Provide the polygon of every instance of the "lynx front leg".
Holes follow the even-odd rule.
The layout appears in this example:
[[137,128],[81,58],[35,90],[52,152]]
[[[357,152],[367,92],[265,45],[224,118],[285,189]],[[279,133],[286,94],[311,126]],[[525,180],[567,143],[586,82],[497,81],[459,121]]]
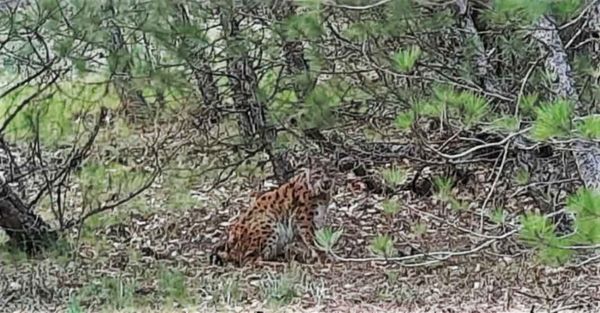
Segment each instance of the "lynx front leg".
[[302,242],[305,246],[313,259],[317,259],[318,263],[323,264],[323,260],[321,255],[315,248],[315,243],[314,241],[315,237],[314,232],[315,234],[315,228],[312,220],[304,216],[300,216],[298,222],[298,234]]

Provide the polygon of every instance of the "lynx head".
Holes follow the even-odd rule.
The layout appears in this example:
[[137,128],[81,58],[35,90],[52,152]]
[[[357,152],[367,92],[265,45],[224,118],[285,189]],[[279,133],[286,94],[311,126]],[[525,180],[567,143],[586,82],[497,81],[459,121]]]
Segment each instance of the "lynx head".
[[324,163],[316,159],[310,158],[308,164],[304,168],[299,176],[300,180],[308,187],[313,195],[317,196],[321,196],[330,195],[334,187],[335,183],[334,178],[332,174],[329,170],[327,164]]

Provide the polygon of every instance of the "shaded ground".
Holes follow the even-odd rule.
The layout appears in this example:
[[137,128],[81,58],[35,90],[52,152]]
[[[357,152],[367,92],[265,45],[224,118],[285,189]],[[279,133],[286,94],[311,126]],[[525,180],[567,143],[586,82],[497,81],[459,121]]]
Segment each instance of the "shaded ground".
[[[160,181],[135,205],[99,216],[69,238],[68,242],[36,260],[28,260],[23,255],[0,247],[0,311],[5,312],[268,312],[518,312],[556,312],[571,309],[597,309],[600,302],[600,267],[596,261],[582,266],[575,265],[582,259],[574,259],[573,265],[557,269],[538,265],[533,252],[517,240],[516,226],[520,213],[543,210],[528,191],[528,185],[514,185],[515,166],[505,165],[503,177],[494,182],[496,168],[482,166],[463,169],[468,175],[453,175],[457,183],[449,193],[456,201],[452,206],[432,185],[420,191],[411,186],[415,171],[409,171],[407,179],[390,194],[400,205],[397,213],[385,214],[383,206],[384,195],[374,189],[358,190],[341,185],[330,208],[330,226],[344,231],[329,262],[325,265],[273,263],[254,268],[213,267],[208,265],[208,254],[212,245],[221,237],[225,223],[235,212],[247,205],[252,187],[249,182],[234,181],[207,194],[193,193],[193,199],[165,202]],[[393,236],[398,259],[387,262],[373,258],[370,243],[378,233]],[[491,191],[504,196],[501,220],[479,215],[478,211]],[[424,168],[417,183],[423,185],[433,177],[444,175],[441,169]],[[545,160],[545,171],[554,167],[552,160]],[[411,164],[404,164],[407,169],[418,168]],[[563,193],[556,201],[565,201]]]
[[[331,224],[336,228],[344,227],[344,234],[335,255],[356,259],[350,263],[332,259],[325,266],[301,264],[269,264],[259,268],[212,267],[207,264],[207,252],[223,231],[219,225],[228,219],[230,207],[242,206],[248,197],[242,191],[230,193],[243,196],[229,199],[227,208],[222,207],[216,199],[227,198],[226,194],[212,194],[203,208],[170,211],[160,210],[156,213],[132,213],[111,219],[110,225],[97,228],[97,238],[82,238],[76,256],[56,251],[45,259],[29,260],[12,252],[4,251],[1,258],[0,307],[2,312],[78,312],[78,308],[90,307],[94,311],[137,311],[133,307],[159,311],[206,312],[256,312],[260,311],[309,312],[524,312],[534,308],[555,310],[599,304],[600,298],[600,267],[596,264],[570,268],[556,269],[534,265],[533,260],[515,240],[514,236],[498,239],[474,252],[429,265],[402,266],[397,262],[368,261],[361,259],[371,257],[368,247],[373,234],[384,232],[392,223],[398,251],[413,254],[437,251],[465,251],[476,249],[488,240],[456,228],[459,220],[464,223],[466,212],[454,212],[436,204],[432,197],[415,198],[408,192],[400,197],[404,200],[402,209],[392,220],[383,216],[378,204],[380,196],[367,194],[352,196],[342,190],[336,199],[337,205],[332,206]],[[414,222],[428,225],[427,231],[414,232]],[[507,232],[508,228],[499,227],[487,234],[499,236]],[[422,263],[433,259],[409,259],[402,262]]]

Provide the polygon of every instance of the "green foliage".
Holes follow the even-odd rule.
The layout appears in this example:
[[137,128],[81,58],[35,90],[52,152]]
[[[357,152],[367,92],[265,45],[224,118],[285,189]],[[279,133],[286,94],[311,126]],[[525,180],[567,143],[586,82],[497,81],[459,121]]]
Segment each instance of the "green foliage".
[[530,180],[530,175],[529,171],[523,168],[520,168],[516,171],[515,176],[515,182],[519,185],[523,186],[528,184]]
[[413,18],[417,14],[415,6],[414,1],[410,0],[395,0],[388,3],[384,11],[387,15],[386,20],[387,24],[394,23],[395,26],[402,25],[401,23],[404,19]]
[[396,255],[396,248],[395,250],[393,239],[389,236],[385,234],[378,234],[372,241],[370,247],[369,247],[372,253],[378,256],[387,258],[392,257]]
[[335,109],[340,105],[341,99],[342,86],[336,84],[336,82],[331,81],[324,84],[320,84],[315,87],[310,94],[307,95],[305,102],[300,115],[299,123],[301,127],[310,128],[316,128],[331,127],[335,121]]
[[163,268],[159,271],[159,279],[158,286],[160,291],[166,298],[168,302],[175,301],[179,303],[186,303],[190,301],[190,294],[187,288],[186,283],[186,279],[184,275],[180,271]]
[[584,118],[582,122],[577,124],[576,126],[578,134],[581,134],[585,139],[595,140],[600,138],[600,117],[596,116],[591,116]]
[[585,1],[579,0],[555,0],[551,1],[550,5],[553,15],[557,16],[564,20],[571,18],[576,16],[583,7]]
[[84,311],[81,306],[79,299],[76,298],[78,297],[71,297],[67,309],[67,313],[83,313]]
[[59,264],[61,264],[65,266],[73,259],[74,255],[73,255],[76,248],[72,242],[67,238],[61,235],[55,242],[51,242],[49,246],[46,249],[45,254],[46,258],[54,260]]
[[490,131],[509,132],[514,132],[519,129],[520,119],[514,116],[502,115],[501,117],[494,119],[489,123],[491,124],[485,128]]
[[532,135],[539,140],[547,140],[554,137],[565,137],[569,135],[572,129],[571,120],[572,108],[571,103],[565,100],[559,100],[554,102],[542,104],[536,111],[536,118],[532,132]]
[[243,299],[244,294],[241,288],[240,283],[241,279],[232,278],[228,277],[228,278],[222,280],[222,282],[219,286],[217,292],[213,295],[215,303],[224,303],[230,305],[240,303]]
[[[55,90],[44,92],[18,113],[8,126],[5,133],[12,140],[30,140],[38,135],[42,143],[49,146],[55,146],[66,143],[71,143],[74,137],[81,133],[81,127],[75,122],[76,116],[82,116],[97,113],[103,105],[110,108],[115,107],[114,95],[104,93],[100,88],[85,84],[63,83]],[[0,99],[0,116],[7,117],[19,107],[21,103],[36,92],[36,87],[27,86]]]
[[276,94],[272,102],[269,107],[269,114],[272,120],[278,121],[282,121],[291,116],[295,113],[297,109],[296,104],[298,100],[296,95],[294,91],[290,90],[282,90]]
[[422,222],[418,222],[411,225],[411,232],[415,235],[420,237],[426,234],[428,228],[426,224]]
[[456,103],[460,102],[460,100],[459,96],[452,86],[443,84],[437,84],[433,87],[433,91],[434,99],[438,102],[444,104],[452,103]]
[[281,306],[289,304],[295,299],[301,296],[305,290],[305,275],[301,270],[296,267],[293,267],[280,275],[275,275],[263,281],[260,287],[262,293],[264,297],[269,303],[277,306]]
[[451,197],[449,200],[450,205],[452,210],[457,211],[463,211],[467,209],[468,207],[468,203],[466,200],[458,199]]
[[317,230],[315,234],[315,239],[318,247],[327,252],[331,251],[341,237],[343,233],[343,229],[335,230],[335,231],[330,227],[324,227],[324,228]]
[[458,97],[458,101],[456,104],[462,114],[460,116],[463,120],[467,127],[471,127],[482,120],[484,116],[488,113],[489,108],[486,99],[482,97],[471,92],[465,91],[467,92],[461,92]]
[[521,221],[522,227],[520,233],[520,239],[537,250],[539,259],[546,264],[555,265],[563,265],[573,253],[569,250],[560,247],[564,246],[564,241],[557,237],[555,233],[555,226],[551,223],[549,219],[539,214],[533,213],[528,213],[522,217]]
[[385,182],[391,187],[396,187],[405,183],[408,177],[408,170],[395,166],[389,168],[381,169],[381,173]]
[[520,107],[520,111],[522,115],[526,116],[535,114],[535,109],[539,98],[537,93],[531,93],[533,94],[528,94],[523,96],[520,101],[519,105]]
[[410,72],[415,66],[420,57],[422,52],[419,46],[411,46],[410,48],[401,50],[397,52],[393,55],[392,63],[396,70],[403,72]]
[[10,245],[8,241],[0,243],[0,265],[4,266],[4,264],[9,264],[16,265],[24,263],[28,258],[27,253],[11,244]]
[[367,40],[370,36],[378,34],[383,32],[383,26],[377,21],[361,21],[352,24],[347,27],[342,33],[343,35],[351,40],[358,41],[363,41]]
[[98,299],[105,303],[106,305],[115,310],[122,310],[134,306],[136,303],[136,296],[135,291],[137,288],[137,283],[133,280],[120,277],[107,277],[94,281],[91,285],[83,286],[77,298],[86,299]]
[[167,204],[170,209],[187,209],[199,206],[199,201],[193,197],[189,190],[192,188],[195,176],[193,172],[189,170],[176,170],[168,173],[165,178],[165,184],[167,195]]
[[496,21],[513,22],[519,22],[523,24],[529,24],[550,10],[550,5],[553,0],[540,0],[536,1],[520,0],[494,0],[494,7],[491,11],[494,15]]
[[458,92],[451,86],[441,84],[433,85],[433,95],[426,99],[422,99],[413,104],[413,110],[418,114],[431,117],[439,117],[443,123],[451,119],[459,121],[467,128],[474,126],[483,120],[489,112],[489,106],[486,99],[469,91],[462,91]]
[[136,191],[146,183],[150,174],[140,170],[135,170],[127,166],[118,163],[102,164],[89,161],[85,161],[81,169],[76,175],[80,182],[81,189],[84,205],[89,205],[93,207],[99,207],[102,203],[115,195],[123,196],[130,192]]
[[396,200],[390,199],[385,199],[382,203],[383,212],[387,215],[392,216],[398,213],[401,207],[400,203]]
[[433,118],[438,117],[445,111],[445,104],[441,102],[435,101],[428,99],[421,99],[413,103],[412,108],[413,112],[418,115],[421,116],[429,117]]
[[[271,70],[264,75],[259,83],[259,93],[265,102],[273,94],[271,101],[267,103],[269,118],[275,123],[287,120],[298,112],[297,102],[298,102],[297,96],[294,90],[280,88],[281,83],[278,76],[279,74],[276,70]],[[294,83],[304,86],[309,85],[305,82],[299,81],[307,78],[305,74],[300,74],[294,78]]]
[[575,225],[576,233],[573,239],[579,244],[596,244],[600,243],[600,194],[598,191],[582,188],[575,194],[570,196],[567,201],[567,206],[570,212],[575,213]]
[[436,193],[436,198],[443,202],[450,202],[453,198],[452,192],[452,188],[454,184],[452,178],[439,176],[434,178],[433,182],[435,187]]
[[287,21],[286,26],[287,32],[287,36],[292,39],[307,39],[312,40],[316,39],[322,35],[324,31],[323,28],[323,23],[320,15],[318,11],[310,11],[305,13],[291,16]]
[[504,209],[500,207],[496,207],[490,214],[490,220],[494,223],[499,225],[503,225],[505,223],[506,219],[506,213]]
[[388,270],[385,271],[386,280],[389,284],[393,284],[397,282],[398,281],[399,273],[398,271]]
[[398,129],[402,130],[406,130],[410,129],[410,128],[414,122],[414,113],[410,111],[408,112],[401,113],[396,117],[395,121],[395,125]]

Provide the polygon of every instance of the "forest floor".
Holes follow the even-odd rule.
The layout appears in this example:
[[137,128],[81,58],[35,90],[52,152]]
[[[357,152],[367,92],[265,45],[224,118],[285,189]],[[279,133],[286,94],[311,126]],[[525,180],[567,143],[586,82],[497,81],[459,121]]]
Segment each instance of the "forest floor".
[[[558,267],[542,266],[533,250],[519,241],[516,225],[521,214],[540,209],[525,187],[509,183],[515,179],[508,174],[494,181],[495,168],[488,166],[474,166],[451,190],[454,206],[444,202],[436,192],[417,193],[409,188],[396,187],[391,197],[400,204],[398,212],[386,214],[382,208],[386,196],[371,190],[357,191],[340,184],[329,210],[329,225],[344,230],[329,260],[324,264],[274,263],[242,268],[210,266],[208,259],[211,248],[222,236],[225,223],[250,202],[251,182],[239,179],[206,193],[186,191],[168,202],[164,189],[175,183],[157,182],[139,198],[126,206],[94,217],[45,255],[33,259],[2,246],[0,233],[0,312],[339,312],[568,312],[572,310],[586,312],[600,309],[600,265],[595,262]],[[401,259],[386,262],[374,258],[370,246],[377,234],[387,234],[394,239],[394,248]],[[502,214],[482,219],[478,211],[491,190],[504,195]],[[425,169],[423,175],[434,176],[437,169]],[[406,181],[410,182],[415,173],[410,170]],[[505,173],[514,173],[514,169],[506,165]],[[402,164],[406,168],[417,168],[410,164]]]
[[[106,215],[103,222],[91,226],[95,236],[79,238],[74,254],[55,251],[41,258],[33,260],[13,251],[0,250],[0,312],[321,312],[566,312],[570,309],[580,309],[585,312],[598,308],[600,301],[600,268],[597,264],[558,268],[536,265],[535,258],[517,242],[515,236],[499,237],[509,229],[497,228],[497,237],[479,238],[456,228],[458,221],[466,221],[469,213],[448,211],[431,197],[423,198],[412,197],[409,193],[402,195],[403,208],[392,218],[381,215],[378,195],[368,194],[354,196],[342,190],[331,207],[331,223],[335,229],[344,228],[343,236],[336,246],[336,259],[332,258],[325,264],[273,263],[251,268],[216,267],[208,265],[208,252],[224,231],[222,225],[230,216],[230,210],[242,207],[248,200],[248,195],[234,186],[203,196],[203,206],[194,209],[160,210],[145,213],[117,211]],[[430,264],[406,258],[413,263],[370,261],[369,243],[375,234],[385,232],[393,225],[397,251],[450,251],[451,256],[438,262],[427,260]],[[219,199],[228,199],[225,206]]]

